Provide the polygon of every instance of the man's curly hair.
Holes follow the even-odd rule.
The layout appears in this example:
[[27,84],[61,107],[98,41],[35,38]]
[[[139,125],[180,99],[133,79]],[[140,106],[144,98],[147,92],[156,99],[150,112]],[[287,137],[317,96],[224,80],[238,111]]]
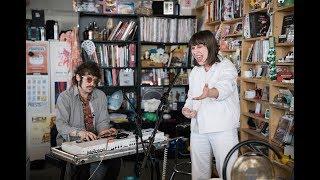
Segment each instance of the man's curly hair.
[[75,86],[78,83],[76,79],[76,75],[78,74],[81,78],[81,82],[82,80],[82,76],[87,75],[91,75],[97,77],[100,81],[101,77],[101,72],[99,67],[98,64],[92,61],[87,61],[85,62],[84,62],[77,67],[74,73],[74,75],[72,79],[72,82]]

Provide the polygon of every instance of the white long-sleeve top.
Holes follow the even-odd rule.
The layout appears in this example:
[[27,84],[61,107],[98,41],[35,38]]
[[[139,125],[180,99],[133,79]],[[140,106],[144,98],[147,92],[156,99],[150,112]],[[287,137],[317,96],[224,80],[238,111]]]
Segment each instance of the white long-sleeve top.
[[[240,108],[237,84],[236,80],[237,78],[237,71],[235,67],[230,60],[224,58],[220,58],[222,62],[218,62],[212,65],[210,69],[206,72],[203,66],[195,66],[190,73],[189,78],[189,87],[188,96],[184,107],[197,111],[197,116],[191,120],[191,131],[196,132],[202,134],[204,133],[217,132],[238,128],[240,124],[239,117],[240,119]],[[218,98],[210,98],[210,97],[200,100],[192,100],[192,98],[200,96],[206,83],[210,89],[214,87],[218,90],[219,94]]]

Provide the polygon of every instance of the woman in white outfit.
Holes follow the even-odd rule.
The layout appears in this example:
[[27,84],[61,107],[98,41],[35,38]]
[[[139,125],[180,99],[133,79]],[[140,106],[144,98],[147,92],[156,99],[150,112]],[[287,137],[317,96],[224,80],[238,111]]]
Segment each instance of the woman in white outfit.
[[[218,55],[219,48],[217,42],[213,33],[207,30],[195,33],[191,38],[189,44],[196,65],[192,70],[189,77],[189,86],[188,97],[182,111],[184,116],[191,119],[191,134],[190,139],[192,170],[192,180],[210,179],[212,171],[212,158],[214,155],[216,162],[216,167],[219,175],[222,179],[222,167],[227,153],[239,142],[237,129],[239,126],[240,108],[238,92],[236,80],[237,78],[237,70],[231,61]],[[230,177],[231,168],[237,157],[238,152],[235,152],[229,161],[227,171],[227,177]]]

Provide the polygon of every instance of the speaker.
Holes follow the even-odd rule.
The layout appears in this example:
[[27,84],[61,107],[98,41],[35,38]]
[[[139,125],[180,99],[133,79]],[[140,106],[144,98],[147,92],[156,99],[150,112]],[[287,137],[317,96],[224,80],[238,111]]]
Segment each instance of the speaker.
[[46,27],[45,25],[46,29],[46,38],[47,40],[52,39],[54,39],[54,24],[57,22],[53,20],[47,20],[46,23]]
[[44,10],[32,10],[32,20],[33,26],[38,27],[44,27],[45,23],[44,25],[44,18],[45,20],[44,14]]
[[164,5],[163,1],[153,1],[152,3],[152,7],[153,15],[163,15],[163,3]]

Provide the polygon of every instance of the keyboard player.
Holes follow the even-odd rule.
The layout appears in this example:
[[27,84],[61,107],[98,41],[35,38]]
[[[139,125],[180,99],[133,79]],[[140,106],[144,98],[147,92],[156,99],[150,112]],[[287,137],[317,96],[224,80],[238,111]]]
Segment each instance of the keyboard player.
[[[56,107],[57,107],[56,116],[56,126],[58,131],[57,142],[66,141],[72,141],[77,139],[90,141],[105,136],[111,136],[117,133],[116,129],[110,127],[110,120],[107,108],[107,98],[103,91],[96,88],[101,76],[100,70],[97,64],[91,61],[88,61],[81,64],[76,68],[72,81],[73,85],[58,96]],[[121,163],[120,159],[116,158],[115,159],[103,160],[98,169],[97,169],[99,162],[94,162],[89,164],[79,165],[78,166],[68,163],[67,168],[67,174],[74,180],[88,179],[93,173],[92,179],[112,179],[116,180],[119,174]]]

